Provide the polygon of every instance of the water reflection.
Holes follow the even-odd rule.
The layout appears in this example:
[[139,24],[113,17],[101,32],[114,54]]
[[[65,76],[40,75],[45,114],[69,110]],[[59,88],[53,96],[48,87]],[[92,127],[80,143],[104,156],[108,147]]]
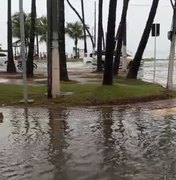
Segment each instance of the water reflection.
[[69,154],[66,153],[66,150],[69,145],[66,140],[68,139],[64,138],[67,136],[69,128],[66,120],[69,114],[63,110],[52,110],[52,108],[49,112],[49,122],[48,124],[50,128],[48,132],[50,141],[49,144],[48,154],[49,156],[49,161],[53,164],[55,171],[53,177],[53,179],[68,179],[67,174],[66,162],[67,162],[69,158]]
[[176,120],[176,115],[162,116],[155,116],[144,111],[140,108],[130,108],[126,109],[115,107],[105,107],[103,108],[95,108],[87,109],[83,108],[67,109],[54,109],[32,108],[27,109],[17,108],[0,108],[4,115],[4,121],[0,125],[0,180],[19,180],[23,179],[28,180],[38,180],[42,179],[47,180],[57,180],[59,179],[70,180],[74,179],[79,180],[90,180],[94,179],[99,180],[114,180],[118,179],[123,180],[176,179]]

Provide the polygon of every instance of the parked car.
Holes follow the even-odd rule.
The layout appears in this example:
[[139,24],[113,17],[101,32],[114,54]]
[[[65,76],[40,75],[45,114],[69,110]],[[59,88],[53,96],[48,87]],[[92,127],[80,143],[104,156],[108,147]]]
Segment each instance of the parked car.
[[0,52],[0,66],[2,66],[6,64],[7,62],[7,54],[3,52]]
[[88,53],[86,57],[83,57],[83,62],[86,64],[92,63],[93,57],[93,53],[90,53],[89,55]]
[[[131,55],[127,54],[127,67],[129,68],[133,60],[133,57]],[[92,63],[93,65],[97,65],[97,53],[96,51],[93,55]],[[105,60],[105,56],[106,52],[104,50],[102,53],[102,64],[104,64]],[[120,69],[122,66],[122,56],[120,59]],[[115,58],[115,52],[113,57]]]

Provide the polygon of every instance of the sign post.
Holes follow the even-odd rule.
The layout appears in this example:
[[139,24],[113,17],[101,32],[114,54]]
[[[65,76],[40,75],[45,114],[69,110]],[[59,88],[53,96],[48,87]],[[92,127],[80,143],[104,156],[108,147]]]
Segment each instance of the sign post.
[[161,35],[160,34],[160,24],[156,23],[158,24],[153,24],[152,27],[152,37],[154,37],[154,67],[153,80],[155,83],[156,69],[156,44],[157,36]]

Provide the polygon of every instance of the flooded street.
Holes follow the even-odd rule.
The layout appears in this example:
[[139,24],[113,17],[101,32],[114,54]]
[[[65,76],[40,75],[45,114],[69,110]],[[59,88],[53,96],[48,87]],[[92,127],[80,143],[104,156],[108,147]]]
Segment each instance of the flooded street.
[[[41,108],[37,107],[25,109],[24,108],[2,107],[0,109],[4,116],[3,120],[0,119],[0,180],[176,180],[176,107],[175,109],[176,100],[165,100],[164,103],[159,101],[155,102],[134,104],[131,106],[98,107],[82,108],[54,109]],[[71,75],[71,79],[84,83],[86,75],[95,69],[91,64],[83,64],[82,62],[68,63],[68,71]],[[155,82],[165,86],[167,75],[167,61],[158,60],[156,64],[156,77]],[[153,62],[149,61],[144,63],[140,71],[140,78],[146,81],[153,82]],[[46,73],[46,63],[40,62],[38,65],[37,73],[42,74]],[[1,83],[17,83],[21,84],[21,79],[2,79]],[[176,73],[174,73],[174,80],[176,76]],[[80,71],[80,76],[77,75]]]
[[0,123],[0,180],[161,180],[176,180],[176,114],[171,112],[176,111],[176,108],[162,113],[158,110],[147,110],[136,106],[132,108],[107,107],[99,108],[84,108],[62,109],[58,110],[39,108],[31,108],[27,109],[19,108],[0,108],[0,112],[3,112],[4,116],[3,122]]
[[[145,61],[142,68],[142,72],[139,73],[140,75],[139,77],[143,77],[141,78],[145,81],[154,82],[160,84],[165,87],[166,87],[167,82],[168,68],[168,60],[156,60],[156,66],[155,77],[155,81],[154,78],[154,61]],[[176,68],[175,70],[176,66],[176,62],[174,65],[174,70],[173,81],[175,88],[176,86]],[[142,76],[141,75],[142,74]]]

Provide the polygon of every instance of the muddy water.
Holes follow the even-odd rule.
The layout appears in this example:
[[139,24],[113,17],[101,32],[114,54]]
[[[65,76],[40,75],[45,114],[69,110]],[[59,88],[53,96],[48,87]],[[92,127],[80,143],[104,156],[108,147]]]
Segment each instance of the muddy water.
[[38,108],[23,109],[17,108],[0,108],[4,115],[3,122],[0,123],[0,180],[152,180],[167,179],[172,180],[176,179],[176,115],[173,113],[165,115],[163,113],[161,118],[159,113],[154,113],[137,108],[119,109],[120,108],[105,107],[107,108],[71,109],[54,110]]

